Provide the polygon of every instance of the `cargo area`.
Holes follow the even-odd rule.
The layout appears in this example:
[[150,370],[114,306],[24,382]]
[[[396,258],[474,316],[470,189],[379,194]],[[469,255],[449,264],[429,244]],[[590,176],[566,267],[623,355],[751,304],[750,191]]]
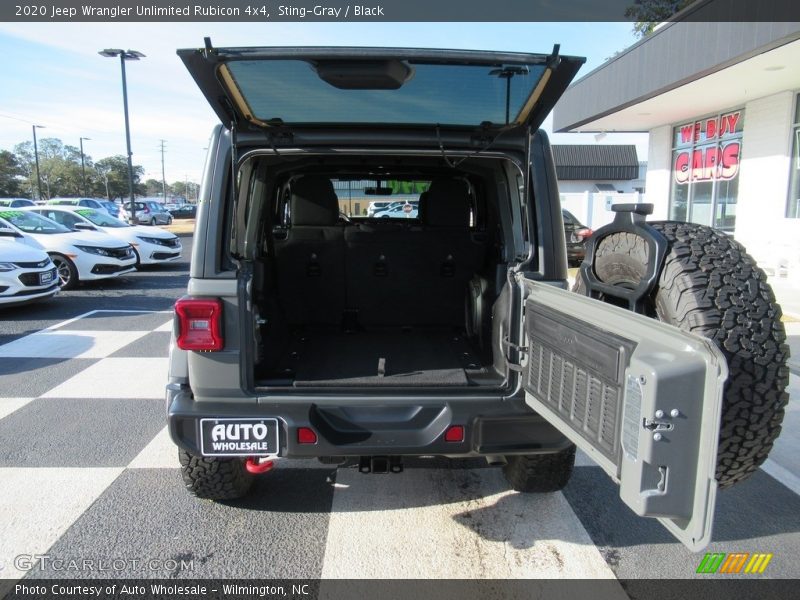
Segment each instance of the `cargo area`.
[[295,332],[282,356],[277,359],[273,382],[283,381],[298,387],[368,387],[372,386],[429,387],[483,385],[498,385],[503,379],[489,366],[482,364],[479,354],[463,333],[455,329],[431,327],[423,328],[397,327],[385,327],[362,331],[344,332],[337,328],[318,328]]
[[[268,237],[259,244],[264,251],[253,263],[254,315],[256,334],[254,380],[256,387],[331,388],[397,387],[419,391],[430,388],[501,388],[506,380],[505,367],[493,338],[494,313],[508,310],[498,299],[506,278],[507,265],[501,254],[502,240],[497,218],[481,178],[469,173],[412,173],[391,181],[365,175],[343,175],[341,169],[335,173],[292,174],[275,186],[263,230]],[[392,194],[374,190],[394,184]],[[352,188],[357,187],[361,195],[353,201]]]

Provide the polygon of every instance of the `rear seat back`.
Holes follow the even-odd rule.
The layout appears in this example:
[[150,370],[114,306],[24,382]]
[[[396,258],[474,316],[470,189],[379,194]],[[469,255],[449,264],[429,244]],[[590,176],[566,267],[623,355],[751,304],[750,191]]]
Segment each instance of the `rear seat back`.
[[341,323],[345,307],[345,262],[343,226],[339,222],[339,203],[331,182],[327,177],[305,176],[291,182],[289,203],[290,213],[290,224],[285,239],[274,239],[278,291],[285,317],[289,324],[332,325]]
[[463,180],[442,179],[433,181],[429,190],[420,196],[419,212],[422,223],[417,225],[389,220],[362,223],[348,227],[345,231],[347,297],[348,307],[358,311],[359,322],[364,326],[385,325],[442,325],[463,326],[467,285],[483,261],[484,246],[472,240],[470,229],[470,200],[467,186]]
[[485,260],[485,244],[474,239],[470,227],[471,203],[468,186],[464,180],[448,178],[432,180],[429,190],[420,200],[419,212],[423,227],[421,245],[421,259],[417,267],[419,285],[426,295],[425,310],[431,319],[437,319],[456,325],[464,324],[465,302],[468,284]]
[[376,220],[352,225],[345,230],[346,279],[348,307],[357,312],[359,323],[365,327],[380,325],[408,325],[425,324],[420,320],[419,307],[421,301],[417,287],[415,270],[420,247],[421,233],[418,227],[410,227],[406,224],[389,219]]

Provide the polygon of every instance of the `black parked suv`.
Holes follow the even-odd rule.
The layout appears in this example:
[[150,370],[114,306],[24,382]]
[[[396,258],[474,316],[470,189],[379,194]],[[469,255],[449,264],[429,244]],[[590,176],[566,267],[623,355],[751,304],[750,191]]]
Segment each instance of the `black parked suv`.
[[[642,224],[641,206],[615,225],[592,236],[576,293],[567,291],[567,253],[555,171],[547,136],[539,127],[584,61],[580,58],[550,54],[367,48],[214,48],[207,39],[205,47],[177,52],[222,122],[212,133],[199,205],[188,293],[176,303],[167,395],[168,418],[188,491],[203,498],[230,499],[247,494],[254,477],[279,457],[319,459],[329,464],[356,465],[364,472],[401,472],[406,456],[482,457],[503,469],[512,488],[525,492],[551,492],[567,485],[578,445],[620,485],[621,498],[639,514],[657,518],[684,543],[695,550],[709,543],[716,490],[745,478],[763,462],[779,430],[786,398],[786,351],[779,310],[761,272],[736,242],[705,227],[682,223]],[[374,219],[345,216],[334,189],[389,186],[422,189],[416,218]]]

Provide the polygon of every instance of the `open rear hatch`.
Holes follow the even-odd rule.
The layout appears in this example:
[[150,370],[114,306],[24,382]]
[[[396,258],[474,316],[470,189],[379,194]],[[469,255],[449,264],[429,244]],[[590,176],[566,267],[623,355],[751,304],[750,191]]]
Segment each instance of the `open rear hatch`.
[[236,127],[242,141],[247,139],[246,133],[267,130],[301,131],[349,128],[389,129],[416,128],[449,132],[482,130],[489,137],[511,129],[538,128],[586,59],[559,55],[557,45],[551,54],[511,53],[424,49],[320,47],[290,48],[214,48],[207,37],[205,48],[178,50],[179,55],[223,124]]

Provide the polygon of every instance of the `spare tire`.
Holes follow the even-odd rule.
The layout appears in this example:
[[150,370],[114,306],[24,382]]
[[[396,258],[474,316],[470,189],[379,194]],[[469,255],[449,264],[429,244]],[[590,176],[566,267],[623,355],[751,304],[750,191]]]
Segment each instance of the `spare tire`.
[[[667,237],[668,249],[656,288],[647,302],[647,312],[652,317],[712,340],[724,354],[729,368],[729,376],[724,391],[716,476],[720,488],[727,488],[751,476],[766,459],[780,431],[788,396],[785,391],[789,378],[787,363],[789,352],[779,306],[763,272],[740,244],[723,233],[702,225],[678,222],[649,222],[651,226]],[[629,233],[614,233],[599,241],[594,261],[594,272],[602,282],[634,288],[646,272],[648,248],[642,237]],[[584,294],[585,288],[579,276],[572,291]]]

